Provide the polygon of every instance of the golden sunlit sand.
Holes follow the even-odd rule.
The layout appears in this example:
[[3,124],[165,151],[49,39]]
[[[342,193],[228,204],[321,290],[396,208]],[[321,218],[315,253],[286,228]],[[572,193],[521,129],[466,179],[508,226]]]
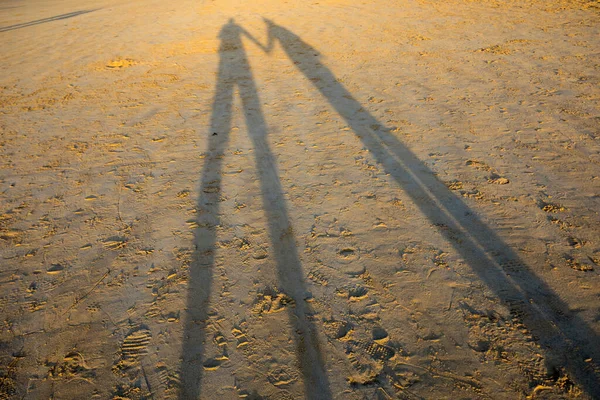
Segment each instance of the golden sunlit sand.
[[597,0],[424,1],[219,1],[1,0],[0,9],[0,399],[600,399],[600,34],[600,6]]

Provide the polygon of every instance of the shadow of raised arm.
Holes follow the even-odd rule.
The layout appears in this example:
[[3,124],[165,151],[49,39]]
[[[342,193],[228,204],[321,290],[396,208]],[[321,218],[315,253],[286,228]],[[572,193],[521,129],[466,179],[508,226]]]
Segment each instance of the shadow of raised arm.
[[271,34],[269,32],[267,44],[266,46],[256,39],[252,34],[242,27],[240,27],[240,32],[248,38],[252,42],[260,48],[266,53],[270,53],[272,49],[273,45],[273,39]]

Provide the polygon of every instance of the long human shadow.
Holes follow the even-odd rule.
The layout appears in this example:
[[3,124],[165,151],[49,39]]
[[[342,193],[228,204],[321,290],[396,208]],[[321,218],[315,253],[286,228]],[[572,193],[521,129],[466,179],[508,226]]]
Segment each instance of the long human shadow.
[[273,247],[280,290],[294,300],[294,304],[288,307],[291,334],[294,338],[299,367],[303,376],[305,395],[307,399],[331,399],[331,394],[315,326],[310,319],[311,310],[305,301],[306,291],[301,265],[274,157],[267,140],[267,128],[257,90],[242,41],[243,34],[266,51],[265,47],[231,19],[220,31],[219,67],[208,141],[208,155],[204,158],[198,204],[198,228],[195,232],[195,250],[190,271],[182,350],[181,383],[180,399],[198,399],[201,393],[205,333],[215,259],[216,230],[220,223],[219,206],[221,194],[222,162],[231,129],[231,117],[234,89],[239,90],[249,137],[255,150],[255,160],[260,182],[262,201],[268,223],[269,236]]
[[45,23],[50,22],[66,19],[78,16],[84,14],[92,12],[97,10],[82,10],[60,15],[55,16],[41,19],[13,25],[4,27],[0,27],[0,32],[4,32],[8,31],[27,27]]
[[599,376],[600,342],[597,334],[579,317],[569,310],[568,305],[520,259],[518,255],[457,196],[451,192],[417,156],[359,103],[326,66],[321,63],[319,52],[295,34],[265,18],[268,29],[269,38],[268,49],[277,41],[298,70],[311,82],[346,122],[385,170],[411,198],[420,210],[455,249],[478,276],[514,314],[518,316],[539,341],[549,356],[569,373],[569,377],[579,384],[591,397],[600,399],[600,380]]

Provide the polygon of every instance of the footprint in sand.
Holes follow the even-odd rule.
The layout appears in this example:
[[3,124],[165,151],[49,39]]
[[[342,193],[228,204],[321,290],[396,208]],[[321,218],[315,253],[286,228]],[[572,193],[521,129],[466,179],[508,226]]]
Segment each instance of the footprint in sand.
[[[166,363],[162,362],[158,362],[155,366],[155,374],[157,377],[158,383],[151,387],[160,395],[167,389],[176,388],[180,386],[180,382],[179,378],[176,373],[172,372],[169,368]],[[157,396],[158,399],[163,397]]]
[[372,337],[374,342],[380,345],[384,345],[389,342],[389,336],[387,331],[381,327],[375,327],[372,331]]
[[66,368],[73,372],[85,371],[91,369],[87,365],[85,360],[82,354],[78,352],[71,352],[64,356],[63,362],[64,362]]
[[232,335],[236,338],[237,342],[236,347],[238,348],[243,347],[249,344],[251,342],[250,341],[246,333],[246,329],[241,326],[237,325],[232,328]]
[[259,314],[269,314],[279,312],[284,310],[287,305],[294,305],[294,300],[284,293],[279,292],[279,290],[269,287],[267,287],[258,293],[252,309],[253,312]]
[[366,353],[370,356],[375,360],[381,361],[385,361],[389,360],[395,356],[395,351],[390,347],[373,342],[375,341],[351,340],[347,342],[352,348],[359,349]]
[[221,346],[225,346],[227,343],[227,341],[225,337],[221,332],[218,332],[214,334],[213,340],[216,345]]
[[510,181],[506,178],[499,175],[495,173],[492,173],[488,179],[488,183],[491,183],[500,185],[504,185],[509,183]]
[[326,275],[317,269],[315,269],[308,273],[308,278],[315,283],[323,286],[327,286],[329,282],[329,280]]
[[508,260],[501,263],[500,262],[500,267],[505,270],[507,271],[514,272],[521,272],[525,270],[526,270],[526,268],[523,263],[517,260]]
[[278,387],[288,385],[293,383],[298,380],[297,374],[291,369],[284,366],[279,366],[274,369],[270,371],[267,376],[267,380],[273,385]]
[[63,271],[66,268],[61,264],[52,264],[46,271],[47,273],[52,275],[57,274]]
[[349,259],[354,259],[358,257],[356,250],[352,248],[344,248],[339,251],[338,254],[340,258],[348,260]]
[[359,301],[364,299],[368,297],[368,290],[365,286],[357,285],[349,290],[348,293],[348,299],[351,301]]
[[228,357],[224,355],[216,357],[206,360],[203,364],[203,369],[209,371],[216,370],[220,367],[223,362],[224,361],[228,359]]
[[123,361],[127,363],[134,363],[141,357],[148,353],[147,347],[151,340],[151,332],[146,328],[142,327],[130,332],[124,339],[121,349]]
[[126,245],[127,241],[125,238],[118,236],[112,236],[102,241],[105,247],[105,248],[113,250],[124,248]]
[[211,371],[219,369],[223,363],[230,359],[229,358],[226,344],[226,340],[220,332],[217,332],[214,337],[214,340],[220,348],[221,354],[208,359],[203,362],[203,370]]
[[137,64],[137,62],[131,59],[115,59],[117,60],[113,60],[106,64],[106,67],[111,69],[115,69],[126,68]]
[[558,204],[543,201],[539,201],[538,204],[539,208],[545,212],[550,213],[556,213],[565,211],[566,209],[565,207]]
[[352,324],[346,321],[334,320],[330,320],[328,321],[324,321],[323,325],[327,336],[341,341],[347,341],[351,336],[352,331],[353,333],[353,328]]
[[361,263],[357,262],[360,257],[359,251],[353,248],[347,247],[349,248],[344,248],[338,251],[338,263],[340,264],[339,268],[341,272],[353,276],[360,275],[365,272],[365,267]]
[[73,350],[64,356],[62,363],[52,363],[51,367],[48,373],[52,377],[72,377],[76,375],[83,377],[88,377],[93,376],[93,371],[87,364],[82,353]]
[[575,260],[575,259],[571,257],[567,257],[566,262],[569,267],[575,270],[580,271],[588,272],[594,270],[594,268],[591,261],[586,259]]

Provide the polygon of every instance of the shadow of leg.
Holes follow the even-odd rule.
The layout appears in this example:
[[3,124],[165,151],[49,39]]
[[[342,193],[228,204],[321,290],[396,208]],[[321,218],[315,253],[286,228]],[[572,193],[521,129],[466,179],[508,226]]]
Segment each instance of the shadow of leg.
[[196,399],[200,397],[203,366],[205,332],[215,259],[216,230],[220,223],[219,210],[221,191],[222,159],[226,148],[231,127],[231,113],[236,70],[232,68],[231,57],[235,59],[237,55],[228,50],[235,47],[235,38],[225,36],[221,44],[219,69],[215,94],[206,156],[203,165],[197,209],[197,227],[194,234],[194,243],[195,249],[189,271],[189,280],[182,350],[181,381],[180,399]]
[[290,312],[290,319],[295,332],[296,351],[304,382],[306,399],[331,399],[331,395],[324,363],[320,349],[317,330],[310,318],[311,310],[305,300],[307,295],[301,263],[297,251],[293,230],[285,203],[283,191],[277,171],[275,158],[266,139],[267,129],[254,82],[251,76],[239,83],[246,121],[251,139],[255,149],[257,169],[259,173],[263,205],[268,221],[270,238],[274,248],[279,282],[284,293],[291,297],[295,304]]

